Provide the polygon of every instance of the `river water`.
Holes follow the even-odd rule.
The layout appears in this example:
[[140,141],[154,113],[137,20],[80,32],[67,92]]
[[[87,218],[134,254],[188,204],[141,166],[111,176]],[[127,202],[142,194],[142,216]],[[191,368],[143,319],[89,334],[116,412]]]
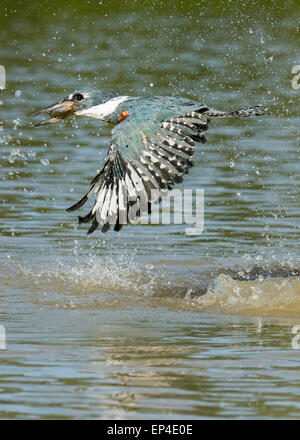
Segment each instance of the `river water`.
[[[141,2],[45,2],[41,4],[24,1],[1,3],[0,62],[6,69],[7,89],[0,92],[1,232],[0,265],[0,323],[6,329],[6,350],[0,350],[0,418],[298,418],[300,413],[300,354],[298,336],[300,332],[299,173],[299,90],[292,88],[292,69],[299,61],[299,3],[263,2],[239,3],[233,7],[233,2],[152,2],[147,7]],[[195,157],[195,165],[179,188],[204,189],[205,220],[203,234],[195,236],[185,235],[185,224],[127,226],[119,233],[86,235],[86,226],[77,226],[77,216],[64,210],[84,195],[108,147],[111,127],[90,119],[71,120],[55,125],[33,128],[31,115],[75,90],[90,87],[112,90],[127,95],[179,95],[196,99],[218,109],[228,111],[261,103],[269,108],[267,115],[254,119],[213,121],[208,132],[208,143],[199,145]]]

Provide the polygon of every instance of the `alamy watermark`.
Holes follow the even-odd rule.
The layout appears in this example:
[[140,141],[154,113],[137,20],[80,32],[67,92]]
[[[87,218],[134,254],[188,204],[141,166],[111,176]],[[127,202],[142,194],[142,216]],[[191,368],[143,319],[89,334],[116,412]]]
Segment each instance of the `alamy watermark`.
[[[118,220],[120,224],[125,225],[129,223],[134,224],[139,223],[145,225],[149,224],[154,225],[169,225],[171,224],[176,225],[185,224],[189,226],[185,228],[185,235],[202,235],[204,228],[204,189],[174,189],[168,192],[155,189],[147,196],[145,192],[141,191],[137,201],[134,193],[132,197],[129,191],[125,186],[119,189],[118,201],[119,209]],[[117,208],[105,208],[103,203],[100,215],[104,214],[108,211],[108,222],[111,226],[115,224],[117,212],[112,212]],[[149,213],[149,200],[151,204],[151,209]]]
[[293,349],[300,349],[300,325],[294,325],[292,329],[292,334],[296,335],[292,338],[292,340],[291,344]]
[[6,348],[6,334],[5,327],[2,325],[0,325],[0,350],[5,350]]
[[0,65],[0,90],[6,89],[6,71],[4,66]]
[[141,219],[141,224],[159,224],[168,225],[172,224],[176,225],[185,224],[189,226],[185,228],[185,235],[202,235],[204,228],[204,189],[198,189],[194,190],[185,188],[186,189],[172,189],[166,196],[162,198],[161,205],[152,204],[151,214]]
[[294,65],[291,72],[294,76],[292,79],[291,84],[292,84],[292,88],[296,90],[300,88],[300,65]]

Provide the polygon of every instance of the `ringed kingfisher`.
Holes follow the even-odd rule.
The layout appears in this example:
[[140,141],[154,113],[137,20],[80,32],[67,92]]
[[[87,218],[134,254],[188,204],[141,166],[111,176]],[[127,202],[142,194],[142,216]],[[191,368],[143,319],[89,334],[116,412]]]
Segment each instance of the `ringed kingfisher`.
[[79,218],[79,223],[91,223],[88,234],[92,233],[99,225],[104,233],[112,226],[116,232],[125,224],[134,222],[143,215],[151,212],[151,204],[156,203],[178,182],[182,182],[182,177],[193,165],[192,159],[196,143],[206,142],[205,132],[211,119],[219,118],[258,116],[263,115],[266,109],[262,109],[260,105],[250,108],[229,112],[216,111],[196,101],[180,97],[132,97],[101,90],[93,91],[88,90],[75,92],[37,113],[50,115],[50,119],[39,122],[35,126],[55,123],[72,116],[88,116],[114,125],[110,144],[102,169],[92,181],[90,190],[76,203],[66,210],[70,212],[81,208],[91,196],[95,195],[95,201],[92,209],[87,215]]

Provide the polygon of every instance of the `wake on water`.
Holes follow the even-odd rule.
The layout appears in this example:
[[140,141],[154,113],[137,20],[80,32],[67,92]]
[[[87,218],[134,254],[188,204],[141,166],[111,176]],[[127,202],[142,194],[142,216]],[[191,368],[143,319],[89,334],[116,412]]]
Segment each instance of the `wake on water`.
[[139,264],[136,256],[122,255],[116,258],[95,256],[87,258],[76,257],[55,259],[51,262],[34,261],[30,263],[20,260],[9,260],[0,264],[0,285],[12,291],[25,291],[32,294],[32,301],[39,304],[67,308],[125,308],[147,303],[150,307],[175,307],[193,311],[253,316],[296,317],[300,315],[300,267],[286,264],[274,264],[269,266],[221,267],[215,263],[203,264],[196,268],[197,275],[192,278],[181,275],[170,277],[167,264]]

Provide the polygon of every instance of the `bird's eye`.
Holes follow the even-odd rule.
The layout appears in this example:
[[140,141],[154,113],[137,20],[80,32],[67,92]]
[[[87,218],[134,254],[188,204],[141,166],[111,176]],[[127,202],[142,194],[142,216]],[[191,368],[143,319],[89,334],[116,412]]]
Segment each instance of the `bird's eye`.
[[78,93],[77,93],[73,95],[73,99],[78,100],[76,101],[80,101],[84,99],[84,96],[82,94]]

